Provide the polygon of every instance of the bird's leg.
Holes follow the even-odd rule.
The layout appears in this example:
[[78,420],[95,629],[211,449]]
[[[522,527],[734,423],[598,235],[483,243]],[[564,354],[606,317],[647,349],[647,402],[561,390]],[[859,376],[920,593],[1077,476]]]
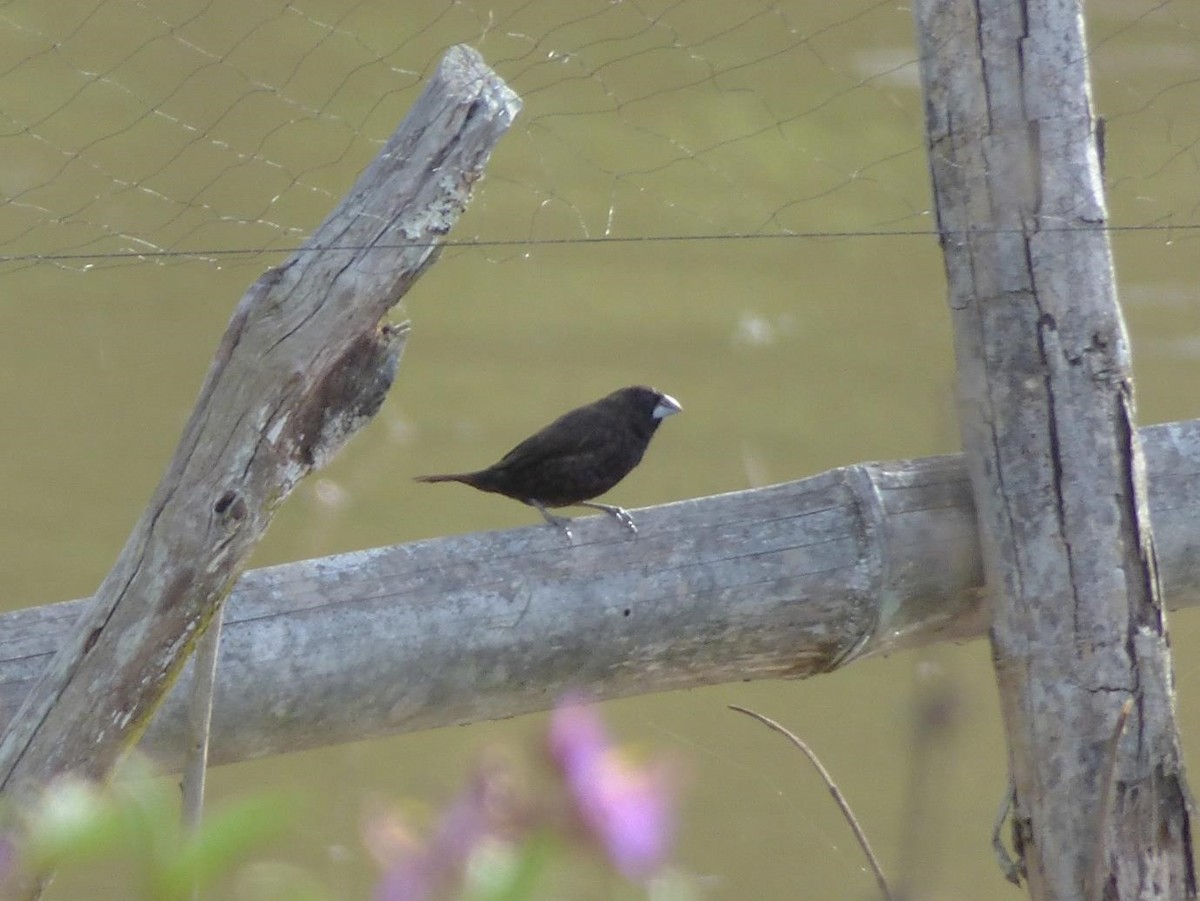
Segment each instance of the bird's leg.
[[530,505],[535,507],[542,515],[548,523],[554,526],[562,531],[569,542],[573,543],[574,539],[573,534],[570,528],[571,522],[570,518],[557,516],[549,512],[543,503],[535,499],[530,498],[526,502]]
[[612,516],[621,524],[627,528],[633,533],[636,534],[638,530],[631,515],[624,509],[618,506],[586,501],[581,501],[576,506],[583,506],[601,510]]

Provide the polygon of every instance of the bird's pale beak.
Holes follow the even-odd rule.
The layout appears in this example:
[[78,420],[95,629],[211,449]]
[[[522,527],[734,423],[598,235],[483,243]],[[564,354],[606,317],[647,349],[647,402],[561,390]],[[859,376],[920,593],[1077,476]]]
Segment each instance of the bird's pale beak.
[[669,416],[682,411],[682,407],[677,400],[670,396],[662,393],[652,413],[652,417],[657,420],[661,420]]

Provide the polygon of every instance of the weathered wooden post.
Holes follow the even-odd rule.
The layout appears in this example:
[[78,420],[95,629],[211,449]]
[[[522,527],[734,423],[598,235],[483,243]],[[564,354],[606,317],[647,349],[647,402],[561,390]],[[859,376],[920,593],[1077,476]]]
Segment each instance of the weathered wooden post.
[[241,301],[223,338],[172,462],[111,572],[0,742],[0,785],[7,796],[23,800],[60,773],[104,779],[122,751],[135,742],[187,658],[190,649],[232,587],[279,504],[303,476],[322,465],[379,409],[394,376],[408,328],[387,324],[384,317],[437,255],[439,241],[459,218],[495,144],[519,111],[520,101],[471,49],[452,48],[408,116],[351,190],[300,251],[258,280]]
[[1172,676],[1141,448],[1135,425],[1129,347],[1114,284],[1080,3],[1073,0],[919,0],[916,6],[930,160],[955,332],[963,441],[976,504],[991,613],[991,639],[1015,788],[1011,821],[1017,861],[1008,876],[1025,875],[1036,899],[1185,899],[1197,894],[1187,797],[1174,713]]

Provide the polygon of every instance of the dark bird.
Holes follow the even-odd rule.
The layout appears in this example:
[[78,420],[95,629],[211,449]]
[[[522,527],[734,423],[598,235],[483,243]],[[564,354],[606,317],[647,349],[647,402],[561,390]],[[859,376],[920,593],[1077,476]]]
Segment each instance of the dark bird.
[[594,402],[571,410],[509,451],[497,464],[475,472],[418,476],[417,482],[461,482],[482,491],[497,493],[537,508],[548,522],[563,530],[570,540],[569,518],[552,515],[547,508],[584,506],[605,511],[633,532],[638,531],[629,513],[620,507],[591,501],[612,488],[637,466],[662,419],[683,409],[674,398],[646,386],[632,386],[618,390]]

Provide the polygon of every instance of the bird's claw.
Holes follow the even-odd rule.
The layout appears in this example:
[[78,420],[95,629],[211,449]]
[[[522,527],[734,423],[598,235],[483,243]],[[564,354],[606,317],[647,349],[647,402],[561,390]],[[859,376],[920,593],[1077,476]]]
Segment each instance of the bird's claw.
[[630,532],[637,535],[638,529],[631,515],[623,508],[617,507],[612,513],[615,519],[621,524],[630,530]]
[[570,544],[574,544],[574,534],[571,528],[571,519],[555,516],[552,518],[548,518],[548,522],[562,533]]
[[540,511],[546,522],[561,531],[567,539],[569,543],[574,544],[574,535],[571,529],[571,519],[566,517],[561,517],[551,513],[540,501],[532,500],[528,502]]
[[635,535],[639,532],[631,515],[624,509],[618,506],[593,502],[581,502],[579,506],[585,506],[602,511],[611,516],[619,523]]

